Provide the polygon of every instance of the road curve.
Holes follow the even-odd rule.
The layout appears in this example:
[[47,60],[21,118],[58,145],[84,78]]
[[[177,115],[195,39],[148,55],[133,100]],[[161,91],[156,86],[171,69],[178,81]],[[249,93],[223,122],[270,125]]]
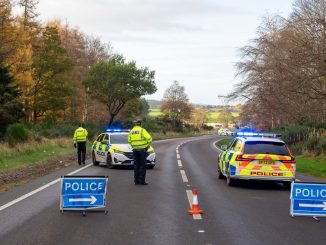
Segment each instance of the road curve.
[[[254,182],[247,181],[236,187],[227,187],[225,180],[218,180],[216,171],[218,150],[212,145],[219,138],[211,136],[204,137],[158,141],[154,143],[157,154],[157,166],[152,170],[148,170],[147,180],[150,186],[134,186],[133,181],[133,171],[129,169],[108,169],[103,166],[90,166],[79,172],[78,175],[109,175],[108,192],[108,216],[101,213],[90,213],[85,217],[78,213],[65,213],[61,215],[59,211],[59,199],[60,187],[59,183],[55,183],[29,197],[1,210],[6,204],[50,182],[79,168],[78,166],[73,166],[40,178],[28,184],[0,194],[0,244],[325,244],[326,238],[326,223],[324,219],[319,222],[307,217],[291,218],[289,214],[290,203],[288,190],[284,190],[281,185],[276,183]],[[186,191],[198,188],[200,208],[204,210],[204,215],[198,220],[187,214],[189,203]]]

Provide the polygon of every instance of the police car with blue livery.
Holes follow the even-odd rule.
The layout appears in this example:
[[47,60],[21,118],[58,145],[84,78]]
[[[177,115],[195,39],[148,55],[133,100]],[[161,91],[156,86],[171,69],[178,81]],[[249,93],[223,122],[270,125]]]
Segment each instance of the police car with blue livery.
[[[107,164],[108,168],[112,168],[115,166],[132,166],[134,163],[134,158],[132,148],[128,141],[129,130],[110,129],[105,131],[107,132],[98,135],[92,146],[92,151],[91,153],[92,157],[92,161],[94,165],[98,165],[101,163]],[[147,154],[147,168],[154,168],[156,159],[156,155],[153,147],[149,147]]]

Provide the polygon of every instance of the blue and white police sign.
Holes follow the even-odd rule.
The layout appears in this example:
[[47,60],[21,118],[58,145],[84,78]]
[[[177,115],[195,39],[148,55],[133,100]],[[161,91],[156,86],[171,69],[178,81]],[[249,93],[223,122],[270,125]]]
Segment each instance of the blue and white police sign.
[[61,179],[61,187],[60,206],[60,210],[82,210],[98,208],[106,208],[106,196],[108,176],[63,176]]
[[291,208],[290,212],[292,216],[298,215],[299,216],[326,216],[326,184],[322,183],[315,183],[297,182],[293,182],[291,190]]

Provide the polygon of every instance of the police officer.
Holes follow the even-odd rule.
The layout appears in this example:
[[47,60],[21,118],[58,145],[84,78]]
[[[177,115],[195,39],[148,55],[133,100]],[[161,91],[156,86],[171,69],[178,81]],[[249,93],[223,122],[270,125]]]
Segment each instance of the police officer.
[[73,139],[74,143],[74,147],[77,148],[78,164],[81,165],[81,163],[85,164],[86,146],[86,141],[88,134],[87,130],[83,128],[83,124],[81,122],[78,127],[75,131]]
[[128,141],[130,145],[131,145],[133,149],[134,159],[134,181],[135,185],[147,185],[149,184],[145,182],[146,172],[147,165],[146,162],[147,151],[150,146],[152,142],[152,139],[150,135],[145,129],[141,127],[141,122],[142,121],[138,120],[135,125],[130,132],[128,137]]

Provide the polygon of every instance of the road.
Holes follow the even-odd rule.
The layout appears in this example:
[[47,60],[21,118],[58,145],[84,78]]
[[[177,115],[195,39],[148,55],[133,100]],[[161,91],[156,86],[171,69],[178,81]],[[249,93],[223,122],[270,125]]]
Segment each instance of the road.
[[[108,169],[103,166],[93,166],[89,164],[76,175],[108,175],[108,214],[98,213],[89,213],[85,217],[78,213],[59,213],[59,200],[60,186],[57,178],[80,169],[80,166],[72,166],[35,180],[25,185],[0,194],[0,244],[159,244],[315,244],[326,244],[326,219],[317,222],[309,217],[290,217],[289,212],[290,203],[289,196],[290,192],[277,183],[255,182],[246,181],[237,187],[227,187],[225,180],[218,180],[216,171],[218,150],[213,145],[219,138],[215,136],[205,136],[205,137],[159,141],[153,143],[157,153],[157,166],[152,170],[148,170],[147,175],[148,186],[134,186],[133,181],[133,171],[129,169]],[[195,219],[186,213],[190,206],[186,191],[198,188],[199,207],[205,211],[201,219]],[[45,188],[19,201],[10,202],[41,187]],[[301,180],[315,180],[298,175]]]

